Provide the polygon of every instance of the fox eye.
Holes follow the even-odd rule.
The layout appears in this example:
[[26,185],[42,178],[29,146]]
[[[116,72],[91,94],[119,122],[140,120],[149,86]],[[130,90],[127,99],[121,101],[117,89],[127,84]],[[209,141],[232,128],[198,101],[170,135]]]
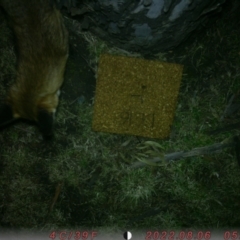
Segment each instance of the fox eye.
[[53,137],[53,129],[54,117],[54,113],[51,113],[45,110],[41,109],[39,109],[38,112],[38,122],[39,130],[41,131],[42,135],[45,140],[51,140]]

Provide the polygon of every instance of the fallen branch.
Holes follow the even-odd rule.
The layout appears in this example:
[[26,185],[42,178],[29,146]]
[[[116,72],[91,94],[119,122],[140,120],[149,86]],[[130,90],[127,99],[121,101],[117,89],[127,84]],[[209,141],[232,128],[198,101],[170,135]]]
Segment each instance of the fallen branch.
[[134,169],[143,167],[147,165],[154,165],[158,166],[157,162],[158,163],[167,162],[181,160],[179,159],[190,157],[207,155],[222,151],[222,149],[228,148],[231,147],[235,147],[236,143],[236,136],[230,138],[228,138],[219,143],[216,143],[212,145],[203,147],[195,148],[189,151],[185,152],[184,151],[167,154],[162,157],[156,157],[152,159],[148,159],[146,163],[144,162],[136,162],[132,164],[130,168],[134,168]]

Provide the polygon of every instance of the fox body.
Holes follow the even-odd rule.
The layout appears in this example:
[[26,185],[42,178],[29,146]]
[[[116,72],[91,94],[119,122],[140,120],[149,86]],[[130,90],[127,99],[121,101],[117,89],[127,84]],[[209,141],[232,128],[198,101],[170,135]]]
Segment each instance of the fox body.
[[8,17],[16,39],[18,58],[16,82],[11,87],[0,112],[0,125],[6,124],[16,119],[21,118],[31,120],[37,122],[44,138],[52,135],[54,114],[58,105],[60,89],[63,82],[65,67],[68,56],[68,33],[64,25],[61,13],[55,6],[54,2],[50,0],[0,0],[0,6],[2,6]]

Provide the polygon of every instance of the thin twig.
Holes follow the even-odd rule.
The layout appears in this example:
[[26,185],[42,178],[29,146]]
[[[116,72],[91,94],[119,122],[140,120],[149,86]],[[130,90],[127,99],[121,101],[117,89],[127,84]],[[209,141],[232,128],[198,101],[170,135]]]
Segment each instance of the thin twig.
[[240,129],[240,121],[236,122],[237,123],[227,125],[221,128],[219,128],[205,132],[208,134],[211,135],[216,135],[224,132],[231,131],[236,129]]
[[57,187],[56,188],[54,197],[50,206],[50,212],[52,212],[54,206],[57,201],[61,191],[62,183],[58,183]]
[[24,131],[28,133],[34,134],[34,132],[32,131],[30,131],[27,129],[22,128],[18,126],[14,126],[15,129],[20,129],[18,130]]

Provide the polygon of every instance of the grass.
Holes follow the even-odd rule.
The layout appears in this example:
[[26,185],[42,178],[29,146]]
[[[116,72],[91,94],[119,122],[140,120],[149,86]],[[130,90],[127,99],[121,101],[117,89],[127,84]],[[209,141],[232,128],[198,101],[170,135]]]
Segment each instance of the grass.
[[[137,169],[131,168],[131,164],[146,157],[162,156],[167,153],[185,151],[219,142],[232,135],[239,134],[239,130],[214,136],[207,135],[205,131],[227,123],[220,120],[230,96],[240,88],[240,37],[237,26],[231,23],[229,19],[223,16],[206,33],[203,38],[197,39],[174,52],[158,53],[156,57],[162,60],[184,64],[184,73],[171,135],[168,140],[160,140],[93,132],[91,128],[93,101],[82,103],[75,102],[71,104],[67,99],[61,99],[56,120],[56,141],[50,144],[43,143],[36,127],[25,123],[19,123],[5,129],[0,134],[0,226],[17,228],[38,229],[72,228],[82,226],[108,230],[132,228],[170,229],[193,228],[234,228],[240,225],[240,213],[239,198],[240,176],[233,148],[215,154],[184,159],[159,166],[148,166]],[[0,65],[2,70],[0,74],[0,97],[4,98],[7,88],[14,79],[16,58],[13,48],[12,33],[3,22],[0,29]],[[133,55],[115,48],[110,48],[107,44],[88,34],[84,34],[89,46],[90,56],[87,62],[96,70],[99,57],[102,52]],[[227,122],[235,122],[240,116],[236,114],[230,117]],[[52,199],[59,194],[55,203]]]

